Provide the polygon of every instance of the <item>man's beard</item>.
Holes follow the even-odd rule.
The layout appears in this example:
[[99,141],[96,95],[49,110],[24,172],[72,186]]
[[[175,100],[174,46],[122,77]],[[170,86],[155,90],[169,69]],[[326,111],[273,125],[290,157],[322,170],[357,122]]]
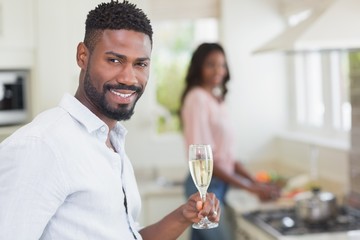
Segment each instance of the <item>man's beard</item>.
[[[91,82],[91,78],[89,73],[90,72],[86,71],[84,82],[84,86],[85,92],[88,97],[92,102],[106,117],[119,121],[126,120],[130,119],[133,114],[136,103],[139,99],[142,93],[142,88],[134,86],[121,85],[121,84],[115,86],[113,85],[109,86],[104,84],[102,93],[97,91],[97,90]],[[137,91],[138,95],[135,101],[131,107],[129,104],[118,105],[118,108],[112,108],[107,101],[105,97],[106,91],[109,91],[111,89],[121,89],[132,90]]]

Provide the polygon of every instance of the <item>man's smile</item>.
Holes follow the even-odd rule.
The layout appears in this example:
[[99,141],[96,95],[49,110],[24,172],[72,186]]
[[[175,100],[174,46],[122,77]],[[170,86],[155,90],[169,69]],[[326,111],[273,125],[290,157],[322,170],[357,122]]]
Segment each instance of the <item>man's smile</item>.
[[114,89],[113,88],[109,89],[109,93],[110,92],[112,97],[111,98],[115,100],[118,104],[128,104],[134,101],[135,101],[136,95],[137,97],[137,93],[136,91],[132,91],[119,89]]

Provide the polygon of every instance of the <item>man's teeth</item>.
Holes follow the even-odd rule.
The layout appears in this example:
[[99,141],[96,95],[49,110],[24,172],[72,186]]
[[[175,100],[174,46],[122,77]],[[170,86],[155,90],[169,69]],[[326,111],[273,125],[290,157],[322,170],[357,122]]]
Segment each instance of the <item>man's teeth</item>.
[[118,96],[122,97],[123,98],[127,98],[131,96],[132,94],[131,93],[127,94],[117,92],[113,90],[111,90],[111,92]]

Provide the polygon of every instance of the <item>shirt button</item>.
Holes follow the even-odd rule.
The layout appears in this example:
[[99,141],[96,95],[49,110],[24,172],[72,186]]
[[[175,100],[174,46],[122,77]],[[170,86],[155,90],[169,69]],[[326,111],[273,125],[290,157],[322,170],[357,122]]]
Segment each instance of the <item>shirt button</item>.
[[102,126],[104,127],[101,127],[100,131],[101,129],[101,132],[105,132],[106,131],[106,127]]

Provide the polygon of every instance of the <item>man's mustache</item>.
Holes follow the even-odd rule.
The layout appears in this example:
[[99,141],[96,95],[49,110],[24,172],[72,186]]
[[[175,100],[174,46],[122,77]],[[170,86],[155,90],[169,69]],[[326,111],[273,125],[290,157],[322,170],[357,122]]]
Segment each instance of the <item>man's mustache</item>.
[[141,89],[143,88],[138,86],[132,85],[126,85],[122,84],[118,84],[116,85],[105,85],[104,88],[106,90],[114,89],[121,90],[129,90],[134,91],[138,93],[141,93],[143,89]]

